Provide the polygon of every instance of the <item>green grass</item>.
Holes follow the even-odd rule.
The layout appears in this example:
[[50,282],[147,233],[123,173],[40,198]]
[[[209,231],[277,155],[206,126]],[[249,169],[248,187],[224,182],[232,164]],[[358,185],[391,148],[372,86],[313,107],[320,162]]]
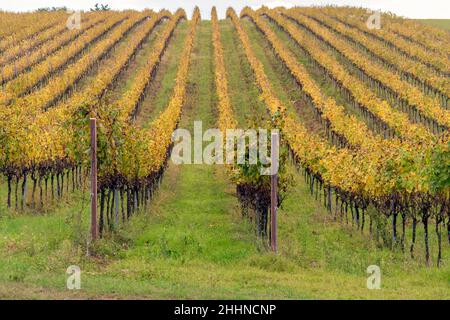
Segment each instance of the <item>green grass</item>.
[[[76,193],[51,207],[48,213],[16,213],[7,211],[2,200],[0,207],[0,298],[142,298],[161,299],[165,298],[254,299],[324,299],[328,298],[361,299],[450,299],[450,247],[444,242],[444,263],[441,268],[425,267],[423,257],[422,234],[418,234],[417,259],[412,260],[398,249],[393,250],[380,246],[366,231],[363,235],[350,226],[335,220],[310,193],[301,175],[290,166],[295,178],[295,184],[279,212],[279,255],[269,253],[256,237],[252,224],[241,218],[234,187],[228,180],[222,167],[203,165],[177,165],[170,164],[159,189],[148,209],[135,215],[114,234],[110,234],[93,245],[86,245],[89,211],[87,204],[88,194]],[[192,129],[193,120],[203,120],[203,128],[215,126],[216,117],[210,22],[201,22],[194,48],[188,86],[188,98],[179,127]],[[74,263],[82,269],[81,290],[73,292],[66,289],[66,268]],[[367,290],[366,285],[366,268],[373,264],[379,265],[382,272],[382,290]],[[236,78],[241,66],[230,69],[232,96],[246,95]],[[0,187],[0,198],[6,199],[4,182]],[[233,35],[230,28],[223,41],[231,41]],[[253,105],[250,99],[242,108],[244,113]],[[432,231],[432,248],[436,246]],[[233,101],[247,101],[242,97]],[[222,24],[222,31],[229,27]]]
[[417,19],[416,21],[420,22],[421,23],[435,27],[441,28],[446,30],[450,30],[450,19]]

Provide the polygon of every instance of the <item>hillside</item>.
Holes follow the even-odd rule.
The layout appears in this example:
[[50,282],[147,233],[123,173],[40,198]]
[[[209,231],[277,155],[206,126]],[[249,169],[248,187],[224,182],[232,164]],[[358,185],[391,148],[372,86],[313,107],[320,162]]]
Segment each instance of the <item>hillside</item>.
[[[213,11],[211,22],[202,20],[198,11],[188,18],[182,8],[175,13],[144,11],[82,13],[81,29],[66,30],[66,16],[57,12],[36,13],[16,19],[3,11],[0,31],[0,65],[1,69],[0,118],[0,298],[189,299],[450,299],[450,192],[449,39],[445,30],[386,16],[381,31],[366,28],[367,13],[356,8],[315,8],[242,10],[241,14],[229,8],[226,19],[219,20]],[[255,128],[278,129],[281,133],[278,224],[278,253],[272,252],[270,245],[270,211],[263,199],[270,198],[270,177],[255,173],[261,164],[207,164],[176,164],[169,156],[175,150],[172,134],[176,128],[186,129],[194,138],[194,121],[202,121],[203,129]],[[96,117],[98,126],[98,240],[91,241],[89,118]],[[73,264],[81,268],[81,290],[66,290],[67,268]],[[381,269],[381,290],[367,289],[368,267],[374,265]],[[22,26],[32,18],[31,28]]]

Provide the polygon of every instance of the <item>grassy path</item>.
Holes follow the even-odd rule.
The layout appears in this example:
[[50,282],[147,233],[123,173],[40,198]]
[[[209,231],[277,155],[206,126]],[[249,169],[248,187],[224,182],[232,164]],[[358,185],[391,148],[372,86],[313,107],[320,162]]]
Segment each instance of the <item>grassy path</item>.
[[[220,167],[207,165],[183,165],[177,166],[170,163],[167,173],[167,182],[165,181],[160,192],[161,197],[160,202],[156,201],[149,213],[152,217],[149,225],[145,226],[145,232],[139,236],[137,242],[138,246],[129,253],[139,256],[146,250],[151,256],[189,260],[198,258],[209,260],[213,262],[226,262],[240,257],[254,246],[250,243],[241,243],[235,240],[244,237],[247,231],[239,227],[240,221],[234,221],[230,213],[236,209],[237,203],[235,198],[220,171]],[[199,28],[194,49],[189,76],[188,89],[188,98],[179,127],[188,128],[193,136],[193,121],[202,121],[204,129],[215,127],[214,108],[214,95],[212,61],[212,53],[210,23],[203,22]]]
[[251,68],[246,58],[244,50],[236,34],[233,26],[229,20],[225,20],[220,23],[221,40],[225,58],[224,60],[228,83],[231,103],[239,126],[246,129],[249,125],[249,121],[254,120],[258,115],[262,118],[267,116],[267,110],[264,104],[259,98],[260,93],[255,81]]

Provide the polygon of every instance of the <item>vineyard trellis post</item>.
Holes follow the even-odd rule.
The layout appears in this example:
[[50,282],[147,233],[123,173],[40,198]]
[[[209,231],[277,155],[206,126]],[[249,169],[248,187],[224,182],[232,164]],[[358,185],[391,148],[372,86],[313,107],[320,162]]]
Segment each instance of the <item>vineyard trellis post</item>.
[[91,118],[90,121],[91,145],[91,237],[93,241],[97,239],[97,133],[96,118]]
[[277,186],[278,182],[278,160],[279,162],[278,155],[279,157],[278,150],[279,147],[278,142],[278,133],[273,132],[271,139],[271,162],[272,168],[277,168],[274,172],[271,172],[271,233],[271,247],[274,252],[277,253],[277,219],[278,193]]

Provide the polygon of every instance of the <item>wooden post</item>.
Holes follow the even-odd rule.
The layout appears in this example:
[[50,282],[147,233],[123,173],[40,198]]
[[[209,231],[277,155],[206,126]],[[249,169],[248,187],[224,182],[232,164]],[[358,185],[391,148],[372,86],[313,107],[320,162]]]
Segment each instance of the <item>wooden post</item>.
[[277,207],[278,193],[277,189],[278,179],[279,157],[279,139],[278,132],[272,132],[271,135],[271,197],[271,247],[274,252],[277,253]]
[[90,121],[91,143],[91,235],[92,241],[96,240],[98,235],[97,230],[97,134],[96,119],[91,117]]

